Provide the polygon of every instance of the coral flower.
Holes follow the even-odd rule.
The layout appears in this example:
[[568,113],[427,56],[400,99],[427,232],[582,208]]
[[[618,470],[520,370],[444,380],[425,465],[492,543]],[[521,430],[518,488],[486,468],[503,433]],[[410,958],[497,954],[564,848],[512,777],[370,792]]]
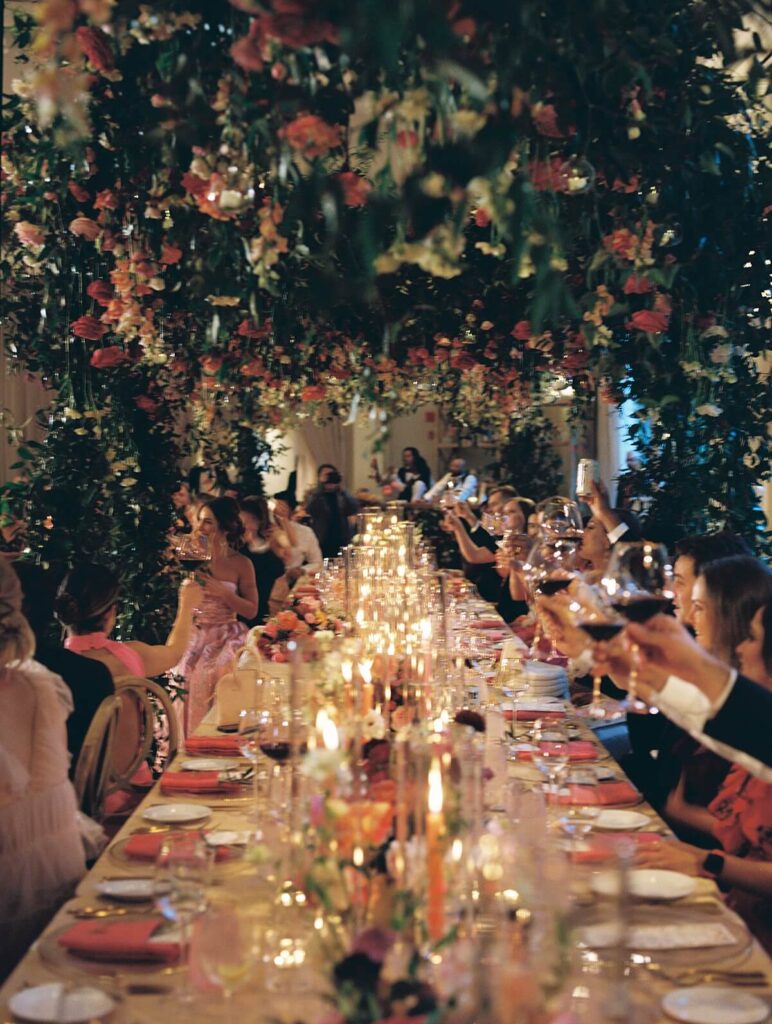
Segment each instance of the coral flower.
[[92,341],[96,341],[102,338],[108,331],[108,327],[101,323],[93,316],[86,314],[71,323],[70,328],[73,333],[77,336]]
[[73,219],[69,225],[69,229],[72,233],[89,241],[95,241],[99,236],[102,230],[99,224],[94,220],[85,216],[80,216]]
[[341,146],[340,129],[338,125],[331,125],[316,115],[307,114],[298,116],[283,129],[283,134],[291,148],[299,152],[309,160],[327,155],[331,149]]
[[113,70],[115,65],[114,54],[108,36],[99,28],[82,26],[77,29],[75,33],[78,44],[92,66],[101,72]]
[[631,329],[641,330],[653,334],[661,333],[668,329],[669,317],[662,313],[649,310],[640,310],[632,314],[632,315],[626,326]]
[[91,366],[98,369],[112,368],[128,361],[128,355],[120,346],[114,345],[96,350],[92,355],[90,361]]
[[14,226],[14,232],[22,245],[33,247],[38,247],[43,245],[46,237],[46,232],[42,227],[27,221],[19,221]]
[[364,178],[351,171],[347,171],[339,174],[337,177],[343,193],[344,205],[354,208],[365,205],[368,195],[373,186]]

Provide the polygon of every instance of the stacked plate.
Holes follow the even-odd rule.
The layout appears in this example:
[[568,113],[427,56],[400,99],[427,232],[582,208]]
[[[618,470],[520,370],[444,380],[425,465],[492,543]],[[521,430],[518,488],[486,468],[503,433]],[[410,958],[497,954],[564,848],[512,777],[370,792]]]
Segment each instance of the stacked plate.
[[521,664],[520,675],[524,674],[528,682],[528,688],[522,699],[553,697],[562,699],[568,697],[569,685],[567,673],[563,667],[536,661],[528,661]]

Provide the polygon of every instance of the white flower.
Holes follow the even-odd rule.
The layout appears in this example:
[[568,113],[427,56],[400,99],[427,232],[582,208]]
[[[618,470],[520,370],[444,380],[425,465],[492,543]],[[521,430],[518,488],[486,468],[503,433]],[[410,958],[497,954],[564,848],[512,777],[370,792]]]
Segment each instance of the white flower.
[[721,415],[723,410],[715,404],[710,403],[707,403],[697,406],[695,410],[697,414],[705,416],[717,417]]
[[308,752],[304,757],[301,763],[300,770],[303,775],[318,782],[322,782],[332,776],[336,775],[345,757],[342,750],[328,750],[321,747]]
[[379,711],[371,710],[364,718],[362,724],[363,732],[363,736],[366,741],[371,740],[380,740],[384,738],[386,734],[385,722]]

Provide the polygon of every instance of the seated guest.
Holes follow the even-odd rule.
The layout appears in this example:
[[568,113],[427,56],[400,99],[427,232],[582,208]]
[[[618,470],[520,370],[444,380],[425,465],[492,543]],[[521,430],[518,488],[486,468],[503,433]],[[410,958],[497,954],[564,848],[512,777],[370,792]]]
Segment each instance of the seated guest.
[[67,720],[67,746],[72,758],[71,771],[75,765],[84,739],[94,715],[103,699],[114,692],[113,678],[106,665],[68,650],[59,644],[50,643],[46,637],[54,621],[54,603],[56,584],[53,573],[31,562],[18,561],[13,565],[21,583],[23,594],[23,612],[35,636],[35,660],[63,679],[70,691],[74,709]]
[[177,614],[165,645],[153,645],[134,640],[120,641],[108,639],[116,623],[117,604],[120,587],[118,576],[106,567],[82,562],[68,573],[60,586],[54,602],[54,614],[66,629],[65,649],[104,663],[115,678],[128,675],[151,677],[159,675],[171,669],[183,655],[191,635],[194,611],[202,595],[201,587],[191,580],[183,581],[179,591]]
[[[726,777],[717,795],[706,809],[700,809],[699,822],[706,839],[713,840],[713,850],[706,854],[705,849],[679,842],[661,842],[646,850],[640,848],[638,859],[642,866],[675,870],[714,878],[723,889],[729,888],[729,903],[743,918],[767,951],[772,953],[772,784],[756,778],[740,765],[735,765]],[[749,633],[736,648],[744,671],[768,689],[772,689],[772,600],[753,614]]]
[[451,495],[454,501],[467,501],[476,494],[478,484],[477,477],[467,469],[465,458],[454,457],[450,464],[449,471],[429,489],[424,496],[424,501],[433,502],[440,500],[443,496]]
[[342,548],[349,544],[355,529],[355,518],[359,508],[359,503],[349,492],[342,488],[342,478],[336,467],[324,463],[318,470],[318,486],[306,500],[305,507],[313,530],[317,537],[324,558],[338,556]]
[[630,511],[611,508],[604,490],[593,481],[591,481],[592,493],[588,500],[592,513],[583,530],[582,539],[578,552],[580,559],[586,563],[585,575],[589,582],[595,582],[600,580],[609,562],[613,545],[618,541],[632,542],[640,540],[642,536],[640,524],[636,516]]
[[240,504],[240,516],[244,529],[244,544],[242,551],[252,564],[255,574],[258,598],[257,614],[250,619],[241,618],[250,628],[265,622],[269,615],[269,605],[271,594],[277,581],[284,576],[286,560],[289,554],[289,549],[272,523],[266,499],[260,495],[243,499]]
[[385,475],[380,474],[377,457],[372,457],[371,464],[376,482],[383,488],[386,499],[410,502],[422,499],[431,485],[431,472],[427,463],[416,447],[406,447],[402,453],[403,465],[396,471],[391,466]]
[[33,660],[34,642],[32,631],[21,613],[21,586],[11,567],[0,558],[0,697],[3,709],[0,719],[0,896],[0,982],[13,967],[61,904],[70,897],[85,868],[84,851],[78,825],[76,796],[67,774],[69,766],[65,722],[72,709],[71,693],[61,679]]
[[314,575],[323,569],[323,561],[321,549],[315,533],[309,526],[295,520],[293,515],[295,502],[287,491],[276,494],[274,498],[274,517],[276,524],[286,536],[289,543],[289,553],[285,563],[285,575],[290,588],[302,575]]
[[[694,584],[691,611],[698,642],[716,656],[750,674],[740,661],[754,623],[765,606],[772,601],[772,570],[751,556],[738,555],[706,563]],[[675,826],[694,831],[708,831],[704,827],[707,820],[705,807],[715,796],[731,765],[679,729],[675,745],[661,744],[658,762],[671,783],[664,807],[667,817]]]
[[728,531],[721,531],[712,534],[694,535],[683,538],[676,543],[673,576],[674,605],[677,619],[687,625],[691,624],[692,591],[698,575],[705,563],[735,555],[751,555],[750,548],[744,539]]
[[[445,512],[458,543],[464,560],[472,565],[492,564],[496,561],[497,537],[484,527],[482,521],[465,502],[458,502]],[[484,511],[491,515],[497,515],[503,512],[505,504],[510,503],[506,528],[519,532],[524,531],[526,515],[515,488],[505,485],[491,489]],[[513,500],[517,498],[517,508]],[[519,516],[523,517],[522,524]]]

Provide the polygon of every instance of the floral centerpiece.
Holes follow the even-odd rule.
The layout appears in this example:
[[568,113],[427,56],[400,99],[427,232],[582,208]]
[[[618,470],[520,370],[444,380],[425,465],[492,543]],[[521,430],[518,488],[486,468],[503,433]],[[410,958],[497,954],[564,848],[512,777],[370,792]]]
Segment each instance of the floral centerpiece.
[[289,662],[288,647],[290,641],[301,642],[304,660],[318,660],[326,651],[332,638],[343,632],[343,621],[325,611],[317,597],[304,594],[293,598],[289,607],[272,617],[263,625],[254,627],[249,634],[249,642],[254,644],[262,657],[276,665]]

